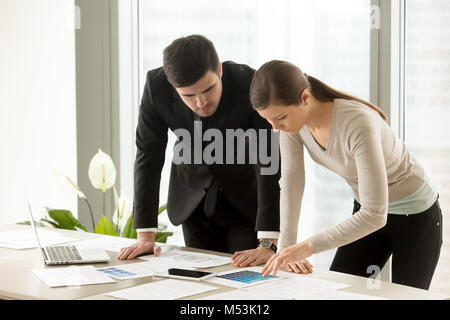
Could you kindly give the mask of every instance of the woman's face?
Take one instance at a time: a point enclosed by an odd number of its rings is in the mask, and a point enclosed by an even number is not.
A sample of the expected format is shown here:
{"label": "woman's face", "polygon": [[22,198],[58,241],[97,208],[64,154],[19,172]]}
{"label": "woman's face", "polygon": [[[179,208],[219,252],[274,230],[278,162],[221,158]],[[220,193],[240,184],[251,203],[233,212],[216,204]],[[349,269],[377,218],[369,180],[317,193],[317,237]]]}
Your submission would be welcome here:
{"label": "woman's face", "polygon": [[260,116],[266,119],[272,126],[275,131],[281,130],[292,135],[296,134],[301,130],[305,124],[308,117],[308,113],[307,109],[304,104],[284,106],[285,105],[278,105],[272,104],[262,110],[257,110]]}

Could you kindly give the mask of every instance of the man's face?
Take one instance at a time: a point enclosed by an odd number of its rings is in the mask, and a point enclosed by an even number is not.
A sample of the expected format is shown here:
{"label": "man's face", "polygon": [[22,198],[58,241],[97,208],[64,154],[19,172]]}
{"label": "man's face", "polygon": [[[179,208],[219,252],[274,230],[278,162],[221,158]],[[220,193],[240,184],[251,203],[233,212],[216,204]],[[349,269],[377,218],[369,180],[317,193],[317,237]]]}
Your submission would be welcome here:
{"label": "man's face", "polygon": [[210,70],[201,78],[197,82],[190,86],[186,87],[175,88],[184,103],[195,113],[202,117],[209,117],[215,113],[219,104],[222,92],[222,83],[221,79],[222,75],[222,67],[220,64],[220,73],[219,75]]}

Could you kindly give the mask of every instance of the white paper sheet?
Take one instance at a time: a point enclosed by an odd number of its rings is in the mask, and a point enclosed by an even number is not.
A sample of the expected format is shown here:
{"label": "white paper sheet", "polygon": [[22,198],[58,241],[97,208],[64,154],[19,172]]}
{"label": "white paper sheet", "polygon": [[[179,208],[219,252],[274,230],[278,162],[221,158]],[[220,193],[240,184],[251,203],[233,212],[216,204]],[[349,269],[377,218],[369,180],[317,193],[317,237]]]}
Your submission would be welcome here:
{"label": "white paper sheet", "polygon": [[[37,240],[34,232],[30,227],[30,230],[20,230],[12,231],[0,232],[0,246],[13,249],[24,249],[37,248],[38,246]],[[38,233],[41,245],[42,246],[54,245],[69,242],[76,240],[76,238],[65,236],[57,232],[52,231],[38,228]]]}
{"label": "white paper sheet", "polygon": [[161,253],[159,257],[149,256],[144,256],[140,259],[149,260],[153,260],[164,257],[164,258],[171,259],[176,263],[181,263],[187,267],[194,268],[206,268],[229,264],[231,263],[231,258],[209,254],[200,253],[185,251],[183,251],[175,248],[166,250],[162,249]]}
{"label": "white paper sheet", "polygon": [[214,294],[198,299],[199,300],[283,300],[273,296],[267,295],[262,292],[250,292],[245,289],[236,289],[225,292]]}
{"label": "white paper sheet", "polygon": [[30,270],[50,287],[73,286],[77,286],[93,284],[108,283],[115,282],[114,280],[102,273],[97,271],[95,267],[90,265],[88,266],[73,266],[58,268],[36,269]]}
{"label": "white paper sheet", "polygon": [[119,237],[105,237],[100,238],[77,241],[72,244],[76,245],[79,248],[92,249],[97,248],[101,248],[108,251],[119,252],[121,248],[127,247],[131,245],[136,243],[136,239],[132,239]]}
{"label": "white paper sheet", "polygon": [[302,299],[307,296],[317,296],[333,293],[337,290],[350,287],[350,285],[314,278],[309,275],[302,275],[287,279],[281,279],[278,281],[274,281],[260,284],[245,289],[256,294],[258,292],[263,292],[268,295],[281,299]]}
{"label": "white paper sheet", "polygon": [[390,300],[390,299],[382,297],[373,296],[364,294],[355,293],[339,290],[334,290],[336,291],[331,291],[322,293],[318,293],[304,296],[303,295],[302,300]]}
{"label": "white paper sheet", "polygon": [[192,269],[191,265],[185,261],[183,260],[178,261],[172,257],[159,256],[157,257],[153,256],[148,256],[145,260],[147,264],[148,267],[156,273],[156,272],[164,270],[170,268],[179,268]]}
{"label": "white paper sheet", "polygon": [[133,287],[107,293],[103,294],[106,295],[129,300],[173,300],[214,290],[218,288],[191,281],[185,281],[169,279],[170,280],[163,280],[149,283]]}

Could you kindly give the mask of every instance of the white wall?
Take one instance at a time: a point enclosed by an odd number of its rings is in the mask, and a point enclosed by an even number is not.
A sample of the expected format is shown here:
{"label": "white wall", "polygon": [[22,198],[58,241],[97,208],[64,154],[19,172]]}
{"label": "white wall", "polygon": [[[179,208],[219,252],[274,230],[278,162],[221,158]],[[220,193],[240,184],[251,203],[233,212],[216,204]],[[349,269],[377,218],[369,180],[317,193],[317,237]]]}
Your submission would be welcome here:
{"label": "white wall", "polygon": [[76,163],[75,41],[73,7],[73,0],[0,0],[0,224],[28,220],[27,200],[29,200],[37,217],[45,206],[68,209],[77,214],[77,197],[63,192],[61,188],[54,184],[50,171],[57,170],[71,177],[75,182],[77,176]]}

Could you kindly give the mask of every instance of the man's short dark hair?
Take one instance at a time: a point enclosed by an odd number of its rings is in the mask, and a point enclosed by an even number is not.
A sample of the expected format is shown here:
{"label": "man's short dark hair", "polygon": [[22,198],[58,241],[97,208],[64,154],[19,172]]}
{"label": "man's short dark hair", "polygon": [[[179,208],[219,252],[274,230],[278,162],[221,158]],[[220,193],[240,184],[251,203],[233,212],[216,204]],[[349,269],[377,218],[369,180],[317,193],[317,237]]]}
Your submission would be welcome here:
{"label": "man's short dark hair", "polygon": [[210,70],[219,74],[219,60],[218,55],[212,42],[202,35],[191,35],[189,36],[180,38],[175,40],[167,47],[163,50],[163,68],[168,80],[175,88],[184,87],[192,85],[205,75]]}

